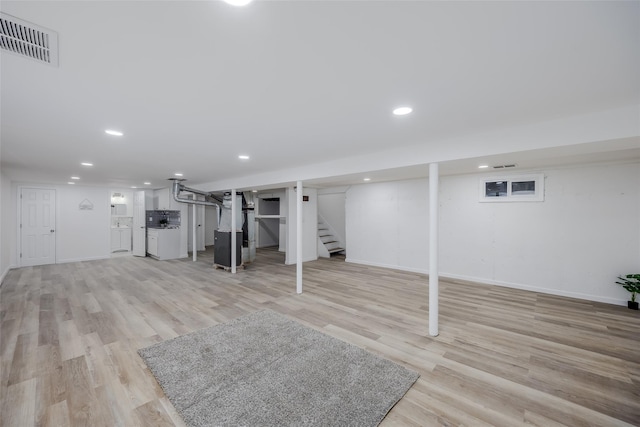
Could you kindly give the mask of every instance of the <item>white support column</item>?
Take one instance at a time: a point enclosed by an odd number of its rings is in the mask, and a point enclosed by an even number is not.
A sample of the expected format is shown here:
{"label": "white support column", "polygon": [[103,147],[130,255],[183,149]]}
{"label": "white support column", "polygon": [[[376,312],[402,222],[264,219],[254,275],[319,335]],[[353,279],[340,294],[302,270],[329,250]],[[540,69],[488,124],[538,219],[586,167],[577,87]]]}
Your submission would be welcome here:
{"label": "white support column", "polygon": [[236,190],[232,188],[231,193],[231,273],[235,274],[237,270],[236,263],[237,263],[236,250],[237,239],[236,234],[236,227],[237,229],[236,218],[237,205],[236,198]]}
{"label": "white support column", "polygon": [[302,269],[303,259],[302,255],[303,247],[302,249],[303,241],[302,237],[303,229],[303,192],[302,181],[297,181],[296,198],[296,274],[296,290],[298,294],[302,294]]}
{"label": "white support column", "polygon": [[438,267],[438,236],[439,220],[438,216],[439,208],[439,196],[438,192],[439,186],[439,176],[438,163],[430,163],[429,168],[429,245],[429,334],[432,336],[438,336],[438,317],[439,303],[438,288],[439,284]]}
{"label": "white support column", "polygon": [[[192,258],[193,262],[197,262],[197,246],[196,242],[197,230],[197,214],[196,209],[197,205],[193,203],[192,208]],[[194,200],[196,199],[196,195],[194,193]]]}

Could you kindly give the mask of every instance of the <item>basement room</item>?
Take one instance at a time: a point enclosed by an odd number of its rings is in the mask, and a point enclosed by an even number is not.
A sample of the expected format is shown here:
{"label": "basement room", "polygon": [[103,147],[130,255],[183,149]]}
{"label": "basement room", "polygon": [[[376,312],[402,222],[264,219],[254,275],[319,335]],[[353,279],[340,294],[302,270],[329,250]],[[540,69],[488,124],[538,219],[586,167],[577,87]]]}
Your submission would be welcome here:
{"label": "basement room", "polygon": [[637,426],[640,422],[640,21],[640,1],[502,2],[226,0],[172,1],[8,1],[0,2],[0,427],[51,426],[382,426]]}

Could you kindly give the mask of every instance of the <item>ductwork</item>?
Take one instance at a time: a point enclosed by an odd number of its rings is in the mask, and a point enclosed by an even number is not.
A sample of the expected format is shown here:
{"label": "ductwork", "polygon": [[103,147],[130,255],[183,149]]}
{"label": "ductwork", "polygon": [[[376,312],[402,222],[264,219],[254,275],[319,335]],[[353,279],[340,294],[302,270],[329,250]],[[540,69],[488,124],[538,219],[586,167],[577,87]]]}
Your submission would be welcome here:
{"label": "ductwork", "polygon": [[[188,187],[181,184],[182,179],[170,178],[173,182],[172,187],[172,197],[177,202],[195,205],[214,206],[217,212],[218,222],[219,226],[222,219],[221,211],[224,207],[230,216],[230,207],[224,205],[224,200],[212,193]],[[246,259],[250,262],[255,259],[255,243],[253,237],[254,233],[253,228],[248,226],[248,221],[254,222],[253,214],[253,202],[249,203],[245,203],[245,198],[242,196],[243,203],[242,210],[245,216],[243,216],[244,220],[240,224],[247,220],[247,226],[244,238],[249,242],[247,249]],[[178,195],[183,191],[204,196],[206,200],[200,200],[184,198]],[[197,251],[193,250],[193,260],[196,261],[197,257]],[[196,238],[195,226],[193,239],[194,243]],[[230,195],[229,201],[234,196]]]}
{"label": "ductwork", "polygon": [[[218,197],[208,192],[187,187],[181,184],[180,180],[172,178],[173,183],[172,188],[172,193],[174,200],[181,203],[185,203],[197,205],[212,206],[216,207],[218,211],[218,218],[220,213],[220,209],[222,202]],[[179,192],[184,191],[205,196],[205,197],[214,200],[212,201],[191,199],[179,197]]]}

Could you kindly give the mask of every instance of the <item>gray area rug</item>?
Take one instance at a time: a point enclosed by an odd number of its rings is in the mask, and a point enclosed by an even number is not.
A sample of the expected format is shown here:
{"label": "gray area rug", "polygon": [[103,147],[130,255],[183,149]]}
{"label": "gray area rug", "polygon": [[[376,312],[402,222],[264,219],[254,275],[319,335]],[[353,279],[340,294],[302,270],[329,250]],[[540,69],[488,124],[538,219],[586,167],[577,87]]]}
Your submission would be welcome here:
{"label": "gray area rug", "polygon": [[270,310],[264,310],[240,317],[232,321],[159,343],[140,350],[140,354],[172,403],[189,426],[377,426],[391,409],[419,377],[417,373],[368,352],[360,348],[323,334]]}

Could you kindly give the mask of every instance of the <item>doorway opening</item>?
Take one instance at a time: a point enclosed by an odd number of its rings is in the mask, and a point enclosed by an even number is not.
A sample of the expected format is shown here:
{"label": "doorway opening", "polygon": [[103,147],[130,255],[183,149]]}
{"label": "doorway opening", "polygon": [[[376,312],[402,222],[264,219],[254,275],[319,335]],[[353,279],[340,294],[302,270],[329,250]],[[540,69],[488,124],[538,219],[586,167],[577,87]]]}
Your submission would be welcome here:
{"label": "doorway opening", "polygon": [[256,248],[276,248],[280,251],[285,251],[285,239],[286,227],[285,216],[281,215],[282,209],[281,203],[282,197],[272,195],[262,196],[258,195],[256,202]]}

